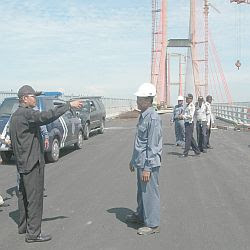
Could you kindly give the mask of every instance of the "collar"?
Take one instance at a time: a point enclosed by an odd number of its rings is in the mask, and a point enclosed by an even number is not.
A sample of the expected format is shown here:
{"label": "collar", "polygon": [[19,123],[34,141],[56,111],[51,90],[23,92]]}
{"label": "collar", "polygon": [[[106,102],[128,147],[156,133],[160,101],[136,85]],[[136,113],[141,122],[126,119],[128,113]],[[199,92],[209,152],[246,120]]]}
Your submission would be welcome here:
{"label": "collar", "polygon": [[23,103],[20,103],[19,106],[19,107],[26,108],[31,108],[27,106]]}
{"label": "collar", "polygon": [[142,118],[145,118],[146,116],[154,111],[154,108],[152,107],[150,107],[147,109],[142,113],[141,114]]}

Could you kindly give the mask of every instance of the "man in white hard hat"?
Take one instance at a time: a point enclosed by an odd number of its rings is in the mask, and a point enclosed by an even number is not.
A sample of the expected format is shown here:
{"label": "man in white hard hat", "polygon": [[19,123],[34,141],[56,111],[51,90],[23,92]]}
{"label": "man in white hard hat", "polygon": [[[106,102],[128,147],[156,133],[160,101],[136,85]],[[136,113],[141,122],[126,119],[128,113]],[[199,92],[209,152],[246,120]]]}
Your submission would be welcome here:
{"label": "man in white hard hat", "polygon": [[137,97],[137,102],[138,108],[141,112],[137,127],[134,144],[134,148],[132,158],[129,167],[132,173],[136,167],[137,171],[137,200],[138,206],[136,212],[127,216],[126,221],[145,225],[137,230],[138,235],[147,235],[159,232],[160,218],[160,206],[159,183],[158,179],[159,173],[159,169],[161,165],[162,141],[162,126],[160,117],[152,106],[153,100],[156,93],[156,87],[150,83],[143,83],[135,94]]}
{"label": "man in white hard hat", "polygon": [[173,114],[171,121],[173,123],[175,123],[175,130],[176,142],[176,146],[184,146],[185,142],[185,131],[184,120],[181,115],[185,114],[184,113],[184,109],[183,104],[184,99],[183,96],[178,96],[178,104],[174,107]]}

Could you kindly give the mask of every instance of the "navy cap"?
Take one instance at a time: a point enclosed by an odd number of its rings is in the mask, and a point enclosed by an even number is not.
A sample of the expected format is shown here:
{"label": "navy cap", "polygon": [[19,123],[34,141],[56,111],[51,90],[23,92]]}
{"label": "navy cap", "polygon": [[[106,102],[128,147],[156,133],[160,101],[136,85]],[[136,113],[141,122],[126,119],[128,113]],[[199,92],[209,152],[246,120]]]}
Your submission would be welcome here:
{"label": "navy cap", "polygon": [[189,93],[186,97],[186,98],[193,99],[193,95]]}
{"label": "navy cap", "polygon": [[27,85],[23,85],[18,91],[18,98],[22,98],[23,96],[32,95],[38,96],[41,95],[42,92],[38,92],[34,90],[31,86]]}

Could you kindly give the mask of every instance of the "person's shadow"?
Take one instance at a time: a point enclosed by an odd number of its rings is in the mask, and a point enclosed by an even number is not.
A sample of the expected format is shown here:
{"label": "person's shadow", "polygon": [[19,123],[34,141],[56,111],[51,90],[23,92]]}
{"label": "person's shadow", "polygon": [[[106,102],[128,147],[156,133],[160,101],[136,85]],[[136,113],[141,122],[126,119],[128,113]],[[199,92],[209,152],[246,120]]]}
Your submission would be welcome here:
{"label": "person's shadow", "polygon": [[127,225],[127,226],[131,228],[136,229],[141,228],[139,227],[143,226],[135,223],[131,223],[126,221],[126,216],[130,214],[134,213],[134,211],[130,209],[121,207],[119,208],[112,208],[107,210],[108,213],[115,214],[116,218],[120,221]]}
{"label": "person's shadow", "polygon": [[[19,211],[18,209],[9,213],[9,216],[18,226],[19,222]],[[54,217],[46,218],[42,219],[42,221],[47,222],[56,220],[70,218],[66,216],[56,216]]]}
{"label": "person's shadow", "polygon": [[170,152],[167,154],[177,156],[181,156],[182,154],[183,153],[175,152]]}

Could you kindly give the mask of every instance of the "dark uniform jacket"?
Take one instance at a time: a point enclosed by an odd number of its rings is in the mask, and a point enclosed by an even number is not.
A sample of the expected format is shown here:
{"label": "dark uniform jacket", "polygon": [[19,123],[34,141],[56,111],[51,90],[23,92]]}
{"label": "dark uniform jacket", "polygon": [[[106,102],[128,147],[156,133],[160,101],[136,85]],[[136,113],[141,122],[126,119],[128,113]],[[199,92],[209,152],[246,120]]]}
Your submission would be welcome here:
{"label": "dark uniform jacket", "polygon": [[44,148],[40,130],[40,126],[50,123],[58,118],[68,110],[70,109],[70,104],[66,103],[56,107],[55,109],[47,111],[36,111],[32,108],[26,107],[24,105],[20,104],[19,108],[14,112],[11,118],[10,125],[10,136],[14,154],[16,158],[17,167],[18,173],[27,173],[31,171],[35,165],[39,162],[43,167],[45,163],[44,160]]}

